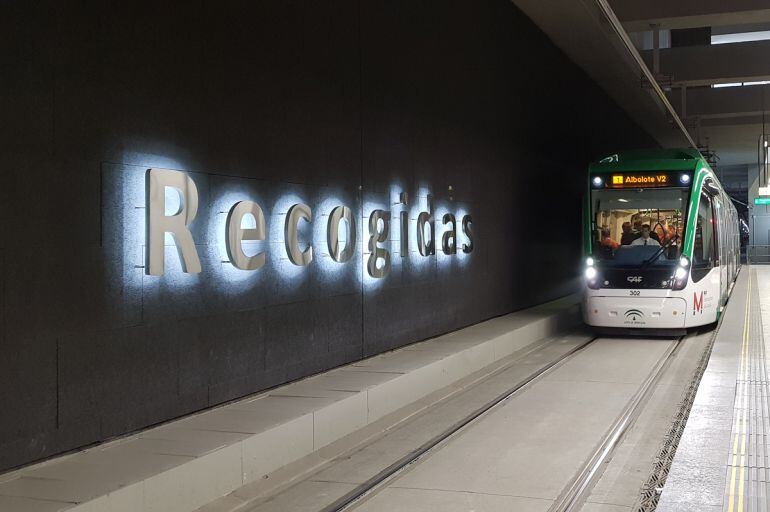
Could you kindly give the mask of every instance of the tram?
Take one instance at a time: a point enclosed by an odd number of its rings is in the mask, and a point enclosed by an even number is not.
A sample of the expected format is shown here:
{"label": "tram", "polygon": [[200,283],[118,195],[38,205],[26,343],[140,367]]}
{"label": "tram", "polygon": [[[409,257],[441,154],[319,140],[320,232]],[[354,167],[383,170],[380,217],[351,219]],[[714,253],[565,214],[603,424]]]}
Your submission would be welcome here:
{"label": "tram", "polygon": [[649,334],[654,330],[661,334],[682,334],[687,328],[714,323],[718,320],[729,297],[740,266],[740,242],[739,219],[736,209],[711,168],[697,150],[682,149],[626,152],[612,155],[590,165],[586,202],[584,206],[584,239],[585,253],[583,314],[586,324],[604,331]]}

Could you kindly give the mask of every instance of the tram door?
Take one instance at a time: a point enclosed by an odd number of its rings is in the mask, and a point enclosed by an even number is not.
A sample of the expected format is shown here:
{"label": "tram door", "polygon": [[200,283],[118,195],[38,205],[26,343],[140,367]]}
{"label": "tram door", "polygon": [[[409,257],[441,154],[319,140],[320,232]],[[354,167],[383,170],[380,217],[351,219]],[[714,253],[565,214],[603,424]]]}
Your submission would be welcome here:
{"label": "tram door", "polygon": [[729,267],[730,263],[730,259],[727,252],[728,248],[728,244],[726,239],[725,220],[725,210],[719,196],[712,197],[714,215],[713,220],[716,233],[718,262],[720,271],[720,305],[726,301],[730,271]]}

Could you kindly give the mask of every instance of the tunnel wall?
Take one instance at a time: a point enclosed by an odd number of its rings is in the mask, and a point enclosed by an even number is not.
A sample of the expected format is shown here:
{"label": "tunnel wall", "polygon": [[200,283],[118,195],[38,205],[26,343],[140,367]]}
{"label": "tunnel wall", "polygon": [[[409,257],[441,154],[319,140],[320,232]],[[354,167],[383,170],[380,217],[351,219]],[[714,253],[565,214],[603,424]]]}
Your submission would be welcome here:
{"label": "tunnel wall", "polygon": [[[3,15],[0,145],[0,334],[0,471],[107,439],[308,375],[556,297],[573,289],[580,259],[580,202],[588,161],[610,150],[653,146],[653,142],[507,0],[325,2],[277,1],[193,4],[184,9],[163,3],[105,2],[16,2]],[[187,171],[199,190],[199,209],[191,227],[203,272],[184,274],[172,246],[167,247],[165,276],[145,275],[145,172],[153,167]],[[474,248],[470,254],[419,256],[411,233],[409,256],[399,255],[398,198],[408,192],[410,223],[426,206],[428,193],[434,196],[438,221],[445,212],[473,216]],[[266,266],[252,273],[230,266],[223,240],[228,208],[244,198],[259,202],[267,219]],[[381,280],[365,273],[369,212],[377,208],[391,210],[391,273]],[[325,247],[325,225],[331,207],[349,205],[357,219],[356,255],[347,263],[332,262]],[[306,269],[289,263],[283,247],[283,223],[289,205],[307,202],[315,218],[300,231],[300,241],[314,245],[315,259]]]}

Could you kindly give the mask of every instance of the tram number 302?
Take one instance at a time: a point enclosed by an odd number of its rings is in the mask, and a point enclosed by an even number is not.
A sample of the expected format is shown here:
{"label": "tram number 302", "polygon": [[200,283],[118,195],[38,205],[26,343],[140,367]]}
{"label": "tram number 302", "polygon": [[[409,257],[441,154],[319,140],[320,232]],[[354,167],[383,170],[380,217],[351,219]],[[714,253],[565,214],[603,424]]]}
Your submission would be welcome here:
{"label": "tram number 302", "polygon": [[640,290],[630,290],[630,295],[633,296],[639,296],[640,294]]}

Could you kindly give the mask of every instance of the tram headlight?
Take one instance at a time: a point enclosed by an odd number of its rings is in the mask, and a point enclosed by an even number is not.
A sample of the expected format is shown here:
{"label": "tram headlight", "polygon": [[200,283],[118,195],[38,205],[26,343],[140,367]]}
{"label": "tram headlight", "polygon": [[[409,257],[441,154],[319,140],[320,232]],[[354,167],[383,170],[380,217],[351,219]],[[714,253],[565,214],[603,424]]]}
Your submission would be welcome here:
{"label": "tram headlight", "polygon": [[675,271],[672,280],[672,290],[680,290],[684,289],[687,283],[689,273],[687,268],[683,266],[678,266]]}
{"label": "tram headlight", "polygon": [[680,177],[680,183],[684,185],[688,184],[690,181],[690,175],[688,174],[682,174]]}
{"label": "tram headlight", "polygon": [[594,186],[597,187],[598,187],[602,186],[603,182],[603,180],[601,177],[597,176],[595,176],[592,181]]}
{"label": "tram headlight", "polygon": [[586,281],[586,286],[591,289],[601,289],[601,283],[598,278],[599,274],[598,270],[593,266],[587,266],[584,272],[584,274]]}
{"label": "tram headlight", "polygon": [[681,256],[680,261],[680,266],[685,269],[689,267],[690,263],[689,259],[685,256]]}
{"label": "tram headlight", "polygon": [[590,257],[586,258],[586,265],[589,267],[593,267],[595,263],[595,261],[593,257]]}

